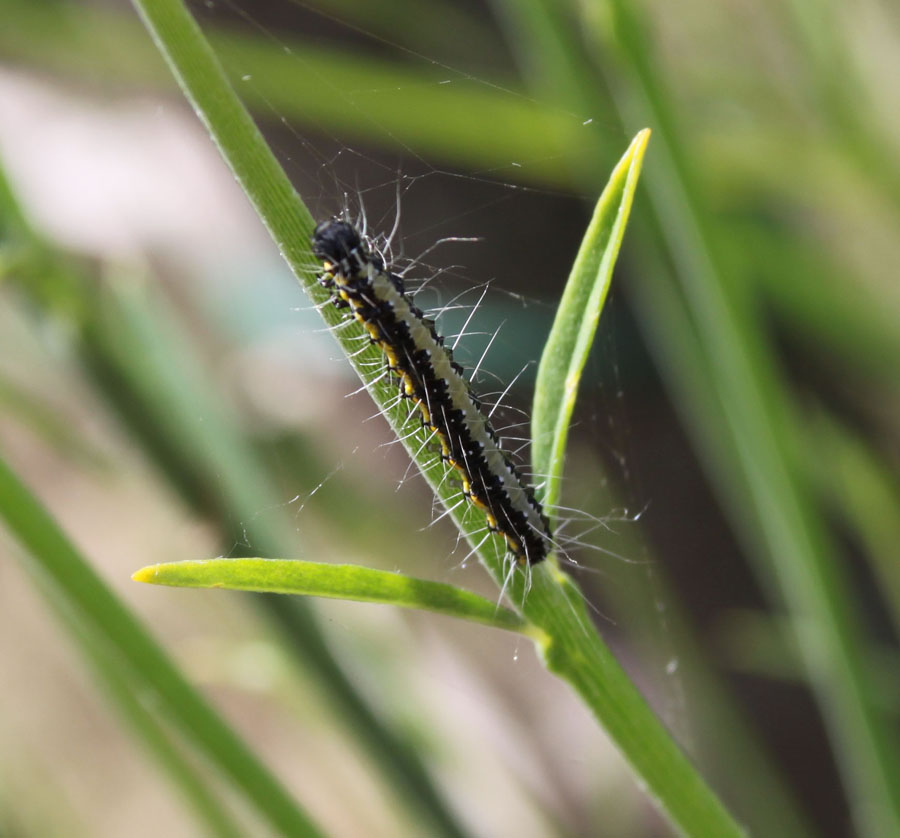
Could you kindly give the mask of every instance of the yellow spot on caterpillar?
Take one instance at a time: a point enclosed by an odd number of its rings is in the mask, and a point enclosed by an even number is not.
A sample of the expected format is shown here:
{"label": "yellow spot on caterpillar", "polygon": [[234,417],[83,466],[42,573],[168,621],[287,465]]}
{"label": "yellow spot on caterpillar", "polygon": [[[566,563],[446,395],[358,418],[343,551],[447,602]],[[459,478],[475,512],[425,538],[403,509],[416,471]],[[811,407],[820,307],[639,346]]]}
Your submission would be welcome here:
{"label": "yellow spot on caterpillar", "polygon": [[[551,533],[529,486],[521,481],[508,455],[501,450],[487,418],[433,327],[433,323],[425,319],[404,292],[402,282],[370,255],[366,242],[347,222],[333,221],[318,225],[314,239],[314,248],[331,274],[337,296],[350,304],[352,314],[382,351],[390,371],[399,379],[401,395],[412,400],[422,422],[439,441],[443,460],[459,474],[463,492],[475,507],[483,511],[489,527],[503,536],[508,549],[519,563],[538,563],[546,557]],[[351,275],[340,275],[341,266],[350,261],[358,266]],[[457,461],[453,451],[465,452]]]}

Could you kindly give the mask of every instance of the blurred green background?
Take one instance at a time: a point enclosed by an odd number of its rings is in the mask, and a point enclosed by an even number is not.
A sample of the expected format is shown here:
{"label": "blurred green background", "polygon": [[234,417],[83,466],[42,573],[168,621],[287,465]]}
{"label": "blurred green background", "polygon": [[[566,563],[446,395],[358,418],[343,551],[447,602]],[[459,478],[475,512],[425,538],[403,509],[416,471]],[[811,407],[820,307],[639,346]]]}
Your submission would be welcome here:
{"label": "blurred green background", "polygon": [[[630,3],[625,0],[369,3],[353,0],[209,2],[191,7],[304,199],[319,217],[363,206],[371,230],[389,233],[400,210],[399,257],[413,259],[443,238],[454,238],[416,261],[426,306],[460,300],[442,326],[452,333],[491,281],[461,359],[474,366],[499,323],[480,389],[500,391],[528,363],[508,400],[527,412],[535,363],[595,197],[633,133],[653,128],[645,173],[573,433],[564,503],[614,521],[576,559],[596,572],[578,574],[604,635],[714,787],[754,835],[886,835],[900,822],[897,726],[900,607],[900,355],[898,82],[900,15],[886,4],[810,2]],[[432,503],[364,394],[346,398],[358,386],[180,94],[134,12],[124,4],[3,1],[0,58],[0,449],[91,561],[324,828],[336,835],[669,835],[577,700],[542,670],[525,641],[447,619],[339,602],[315,606],[327,664],[302,644],[308,625],[281,602],[219,593],[138,588],[128,578],[142,564],[219,555],[277,555],[361,563],[449,581],[495,595],[478,568],[464,568],[450,527],[427,527]],[[0,640],[0,835],[196,835],[200,829],[176,788],[123,730],[43,597],[21,571],[21,548],[3,536]],[[386,732],[384,739],[328,680],[334,662]],[[249,812],[237,811],[244,834],[268,834]]]}

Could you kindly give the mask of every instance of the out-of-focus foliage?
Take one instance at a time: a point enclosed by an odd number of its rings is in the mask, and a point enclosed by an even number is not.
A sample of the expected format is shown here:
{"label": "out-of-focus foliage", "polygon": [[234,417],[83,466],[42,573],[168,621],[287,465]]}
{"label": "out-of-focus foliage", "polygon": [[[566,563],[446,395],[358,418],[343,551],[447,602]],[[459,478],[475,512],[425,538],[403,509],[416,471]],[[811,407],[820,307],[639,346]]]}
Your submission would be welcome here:
{"label": "out-of-focus foliage", "polygon": [[[539,263],[534,284],[514,290],[554,301],[547,253],[564,273],[585,223],[570,229],[578,211],[551,192],[595,197],[628,136],[648,124],[655,135],[620,274],[634,319],[710,487],[710,501],[677,435],[647,436],[651,416],[672,417],[632,354],[628,329],[621,341],[629,453],[589,411],[580,423],[603,431],[583,434],[564,502],[625,496],[644,507],[649,546],[637,545],[633,525],[597,537],[615,555],[652,562],[650,592],[641,565],[605,564],[600,608],[641,663],[656,699],[692,732],[682,738],[742,821],[759,835],[846,834],[881,836],[898,832],[897,719],[884,709],[879,663],[896,655],[898,493],[900,298],[893,265],[899,264],[900,154],[892,94],[898,74],[898,21],[888,7],[763,3],[494,2],[494,17],[448,4],[315,3],[325,14],[280,0],[272,3],[207,3],[195,9],[226,68],[304,191],[313,190],[330,212],[341,208],[340,187],[382,179],[390,196],[409,187],[403,229],[429,237],[476,233],[496,256],[481,268],[509,285]],[[212,531],[207,549],[236,552],[359,554],[390,569],[435,553],[429,536],[409,530],[410,502],[370,490],[384,475],[339,469],[301,516],[291,504],[301,473],[308,493],[332,471],[359,434],[359,416],[296,430],[272,418],[247,386],[220,380],[242,339],[230,314],[262,322],[255,335],[271,334],[278,324],[255,307],[262,292],[237,296],[219,275],[185,292],[191,259],[154,259],[150,284],[113,265],[122,254],[94,249],[87,260],[34,233],[15,207],[32,205],[10,149],[10,197],[0,205],[0,269],[4,282],[3,445],[28,477],[48,491],[37,450],[52,451],[58,471],[121,486],[123,443],[81,432],[80,406],[135,442],[123,449],[155,467],[144,476],[145,498],[161,494],[158,475],[177,488],[186,515]],[[487,693],[508,702],[489,727],[502,747],[516,743],[515,779],[465,783],[450,768],[453,709],[430,694],[418,703],[381,684],[406,682],[417,660],[395,633],[374,633],[386,646],[353,639],[341,651],[386,717],[415,729],[420,751],[441,768],[443,787],[466,799],[466,819],[490,832],[492,808],[473,803],[477,785],[522,815],[532,832],[652,834],[636,803],[592,809],[591,800],[632,800],[593,770],[573,771],[558,788],[551,779],[566,760],[557,718],[529,679],[506,672]],[[103,3],[9,1],[0,33],[3,78],[22,75],[116,108],[150,93],[178,101],[166,70],[133,14]],[[416,765],[360,722],[351,741],[383,755],[369,764],[419,812],[444,810]],[[532,333],[550,326],[547,316],[499,347],[498,369],[516,368],[536,354]],[[590,463],[627,452],[632,478],[615,488],[593,486]],[[12,792],[0,796],[9,823],[37,818],[41,807]],[[388,835],[397,823],[362,792],[355,802]],[[755,637],[775,642],[787,632],[781,653],[754,660]],[[305,393],[348,390],[323,378],[301,384]],[[759,674],[722,685],[727,665]],[[493,180],[538,190],[478,191]],[[277,373],[275,389],[286,402],[292,373]],[[488,678],[477,650],[467,649],[471,671]],[[322,803],[325,824],[352,829]],[[295,684],[289,702],[318,704]],[[142,561],[118,556],[122,578]],[[79,504],[85,531],[105,539]],[[137,160],[135,167],[168,167],[163,158]],[[534,316],[515,307],[492,320]],[[753,619],[733,619],[735,607],[755,609]],[[654,680],[654,664],[679,674]],[[258,263],[241,271],[260,278],[266,268]],[[458,816],[436,817],[449,832]],[[231,296],[232,310],[209,303]],[[0,126],[0,150],[13,142]],[[368,504],[372,516],[348,514]]]}

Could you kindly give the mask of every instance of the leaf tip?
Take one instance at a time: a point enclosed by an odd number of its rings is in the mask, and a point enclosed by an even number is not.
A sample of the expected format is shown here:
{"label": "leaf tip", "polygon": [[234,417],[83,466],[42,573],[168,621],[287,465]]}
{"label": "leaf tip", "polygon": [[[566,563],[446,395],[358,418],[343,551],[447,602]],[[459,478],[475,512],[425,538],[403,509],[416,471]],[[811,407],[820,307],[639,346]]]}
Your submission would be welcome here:
{"label": "leaf tip", "polygon": [[152,566],[143,567],[132,574],[131,579],[138,582],[153,584],[157,573],[158,565],[150,565]]}
{"label": "leaf tip", "polygon": [[631,143],[626,156],[634,160],[640,161],[643,157],[652,134],[652,130],[648,127],[641,130],[636,134]]}

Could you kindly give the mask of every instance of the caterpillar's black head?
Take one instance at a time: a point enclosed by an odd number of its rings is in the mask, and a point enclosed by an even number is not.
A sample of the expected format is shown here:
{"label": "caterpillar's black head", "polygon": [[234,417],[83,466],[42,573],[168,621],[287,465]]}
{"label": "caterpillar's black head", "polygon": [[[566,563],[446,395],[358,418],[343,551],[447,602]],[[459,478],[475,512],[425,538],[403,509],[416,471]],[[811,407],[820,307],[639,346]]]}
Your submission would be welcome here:
{"label": "caterpillar's black head", "polygon": [[319,223],[315,229],[313,239],[313,251],[316,256],[333,264],[356,264],[364,254],[361,238],[353,226],[346,222],[335,220],[328,220]]}

